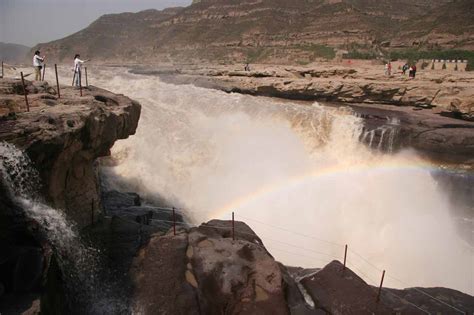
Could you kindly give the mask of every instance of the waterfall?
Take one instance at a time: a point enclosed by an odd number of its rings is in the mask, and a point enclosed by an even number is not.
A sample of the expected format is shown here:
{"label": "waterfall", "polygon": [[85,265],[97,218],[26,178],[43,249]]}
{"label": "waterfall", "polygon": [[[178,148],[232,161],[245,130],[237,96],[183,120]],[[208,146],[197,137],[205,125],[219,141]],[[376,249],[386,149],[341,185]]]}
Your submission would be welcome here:
{"label": "waterfall", "polygon": [[[397,136],[399,132],[400,121],[396,118],[386,117],[386,123],[376,128],[370,130],[364,129],[360,137],[360,142],[367,145],[367,147],[375,150],[381,152],[385,152],[390,154],[395,151],[395,141]],[[376,144],[374,142],[377,138],[378,140]]]}
{"label": "waterfall", "polygon": [[0,174],[3,178],[4,182],[17,203],[24,211],[27,217],[36,221],[54,249],[63,278],[67,293],[87,314],[105,314],[118,313],[126,309],[125,302],[114,295],[109,283],[104,283],[101,277],[102,272],[99,252],[94,248],[85,244],[80,237],[74,224],[67,220],[64,213],[48,206],[42,200],[39,193],[40,181],[38,173],[27,155],[12,144],[0,142]]}
{"label": "waterfall", "polygon": [[[116,143],[112,151],[113,166],[106,170],[108,175],[118,177],[117,184],[128,183],[128,191],[135,191],[148,198],[158,196],[166,199],[172,204],[185,208],[197,224],[210,219],[229,219],[232,211],[238,220],[244,221],[256,231],[276,258],[286,264],[307,267],[320,267],[334,258],[341,259],[343,249],[268,228],[247,218],[350,246],[375,265],[419,286],[446,286],[473,293],[473,284],[466,275],[472,275],[473,249],[460,237],[455,225],[453,215],[457,210],[432,176],[433,167],[413,152],[396,150],[396,141],[400,121],[388,118],[379,129],[364,130],[364,120],[350,109],[220,92],[187,85],[181,86],[166,84],[156,77],[129,74],[122,69],[97,69],[93,80],[97,85],[133,98],[142,104],[142,116],[136,135],[127,140]],[[371,278],[378,279],[380,274],[352,254],[350,262]],[[310,260],[307,252],[298,251],[297,246],[328,254],[332,257],[311,254]],[[282,240],[295,245],[292,249],[270,240]],[[404,287],[388,278],[387,286]]]}

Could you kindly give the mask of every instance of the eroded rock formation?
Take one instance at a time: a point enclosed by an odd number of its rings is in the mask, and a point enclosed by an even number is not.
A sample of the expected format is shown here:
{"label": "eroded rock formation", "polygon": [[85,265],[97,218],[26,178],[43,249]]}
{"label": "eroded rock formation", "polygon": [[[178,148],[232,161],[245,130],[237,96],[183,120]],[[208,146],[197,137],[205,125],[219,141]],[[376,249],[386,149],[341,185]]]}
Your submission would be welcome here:
{"label": "eroded rock formation", "polygon": [[69,87],[61,87],[61,98],[57,97],[56,91],[45,82],[32,82],[26,80],[30,111],[26,113],[26,105],[20,80],[8,79],[0,79],[0,141],[7,141],[26,151],[40,173],[45,197],[51,205],[66,212],[68,217],[81,226],[90,224],[93,217],[98,218],[100,200],[96,170],[94,166],[95,160],[99,157],[108,155],[111,147],[119,139],[124,139],[136,132],[141,108],[139,104],[122,95],[116,95],[104,90],[91,86],[84,88],[83,97],[79,97],[79,91]]}

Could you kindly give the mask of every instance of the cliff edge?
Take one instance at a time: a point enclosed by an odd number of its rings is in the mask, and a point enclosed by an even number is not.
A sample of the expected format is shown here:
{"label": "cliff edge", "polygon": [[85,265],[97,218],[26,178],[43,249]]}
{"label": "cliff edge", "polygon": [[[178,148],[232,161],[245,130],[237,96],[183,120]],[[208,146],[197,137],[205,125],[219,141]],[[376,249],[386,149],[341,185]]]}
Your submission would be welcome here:
{"label": "cliff edge", "polygon": [[83,89],[83,97],[80,96],[80,91],[69,87],[61,87],[59,99],[56,89],[49,86],[47,82],[26,82],[30,111],[27,111],[21,79],[0,79],[0,142],[5,141],[13,144],[19,148],[25,150],[39,172],[42,183],[42,192],[51,206],[64,210],[68,218],[73,220],[81,227],[91,223],[98,217],[100,200],[96,170],[93,164],[97,158],[108,155],[110,149],[117,140],[126,138],[134,134],[138,125],[141,108],[140,104],[122,95],[117,95],[99,88],[91,86]]}

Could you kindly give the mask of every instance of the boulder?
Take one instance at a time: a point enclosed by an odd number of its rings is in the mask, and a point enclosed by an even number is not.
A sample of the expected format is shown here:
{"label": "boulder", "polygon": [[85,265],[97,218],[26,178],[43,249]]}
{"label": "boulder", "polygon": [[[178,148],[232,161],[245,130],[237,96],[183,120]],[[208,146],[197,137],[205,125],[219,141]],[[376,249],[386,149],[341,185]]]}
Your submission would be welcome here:
{"label": "boulder", "polygon": [[232,240],[231,222],[214,220],[195,228],[188,230],[180,230],[177,236],[170,234],[155,237],[141,250],[132,267],[132,277],[135,289],[134,300],[135,309],[146,314],[154,314],[159,308],[161,313],[180,314],[289,314],[285,293],[285,284],[280,266],[266,250],[257,235],[244,223],[236,222],[235,231],[236,240]]}
{"label": "boulder", "polygon": [[0,111],[9,114],[15,110],[15,119],[2,119],[0,130],[0,141],[7,141],[26,151],[39,171],[42,182],[43,195],[53,207],[64,210],[69,217],[82,227],[92,223],[100,214],[100,202],[97,174],[94,163],[98,157],[106,156],[116,140],[125,138],[136,132],[141,108],[140,104],[122,95],[117,95],[92,86],[83,89],[83,96],[80,98],[78,91],[70,87],[62,86],[60,100],[45,82],[25,82],[30,90],[31,109],[27,112],[18,80],[12,79],[0,79],[0,100],[4,97],[8,98],[8,102],[0,102]]}
{"label": "boulder", "polygon": [[385,305],[383,301],[376,302],[377,290],[369,285],[361,278],[349,269],[343,269],[343,265],[337,261],[333,261],[316,274],[306,277],[300,281],[308,293],[317,304],[323,309],[332,314],[392,314],[394,310]]}

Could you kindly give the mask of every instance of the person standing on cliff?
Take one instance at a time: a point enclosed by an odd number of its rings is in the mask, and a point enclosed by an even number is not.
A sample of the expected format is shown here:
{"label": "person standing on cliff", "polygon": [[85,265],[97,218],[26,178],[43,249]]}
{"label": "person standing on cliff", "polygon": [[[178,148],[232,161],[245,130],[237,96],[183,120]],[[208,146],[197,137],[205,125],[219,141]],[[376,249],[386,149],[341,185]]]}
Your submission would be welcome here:
{"label": "person standing on cliff", "polygon": [[407,63],[405,63],[402,68],[402,71],[403,75],[406,75],[406,71],[410,68],[409,67]]}
{"label": "person standing on cliff", "polygon": [[74,78],[75,76],[74,84],[77,88],[78,87],[81,85],[81,81],[82,71],[81,73],[82,68],[82,64],[90,60],[81,60],[79,54],[76,54],[74,58]]}
{"label": "person standing on cliff", "polygon": [[40,55],[40,51],[36,50],[33,59],[33,65],[35,69],[35,79],[36,81],[40,81],[41,79],[41,72],[43,65],[44,59],[45,61],[45,56],[41,57]]}

